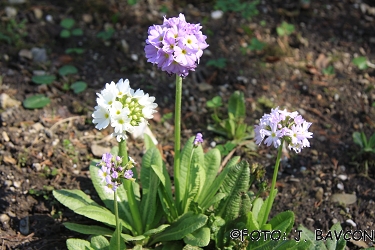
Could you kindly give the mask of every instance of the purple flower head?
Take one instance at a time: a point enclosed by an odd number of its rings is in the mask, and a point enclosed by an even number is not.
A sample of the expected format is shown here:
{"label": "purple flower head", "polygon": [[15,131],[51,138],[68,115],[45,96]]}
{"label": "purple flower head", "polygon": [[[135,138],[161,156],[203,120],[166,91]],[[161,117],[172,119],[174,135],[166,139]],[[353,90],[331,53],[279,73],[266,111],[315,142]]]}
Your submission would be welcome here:
{"label": "purple flower head", "polygon": [[308,131],[308,130],[312,123],[306,122],[298,112],[288,112],[285,110],[281,110],[277,107],[276,109],[272,109],[270,114],[266,114],[260,119],[259,124],[254,126],[255,137],[254,137],[256,144],[260,145],[263,141],[268,146],[272,145],[276,148],[280,147],[282,141],[288,142],[288,148],[293,150],[298,153],[305,147],[310,147],[310,143],[308,139],[312,138],[313,133]]}
{"label": "purple flower head", "polygon": [[193,141],[194,146],[198,146],[199,143],[203,143],[203,135],[201,133],[197,133],[195,138],[194,143]]}
{"label": "purple flower head", "polygon": [[206,36],[202,34],[200,24],[193,24],[187,23],[183,14],[179,14],[179,17],[173,17],[168,19],[164,16],[164,21],[162,25],[154,25],[149,27],[148,32],[148,37],[146,40],[145,52],[147,61],[157,65],[161,70],[165,71],[169,74],[177,74],[183,77],[186,77],[190,71],[194,71],[198,64],[203,53],[203,50],[208,47],[206,40]]}
{"label": "purple flower head", "polygon": [[133,177],[133,173],[132,170],[126,170],[124,174],[124,177],[127,179],[131,179]]}

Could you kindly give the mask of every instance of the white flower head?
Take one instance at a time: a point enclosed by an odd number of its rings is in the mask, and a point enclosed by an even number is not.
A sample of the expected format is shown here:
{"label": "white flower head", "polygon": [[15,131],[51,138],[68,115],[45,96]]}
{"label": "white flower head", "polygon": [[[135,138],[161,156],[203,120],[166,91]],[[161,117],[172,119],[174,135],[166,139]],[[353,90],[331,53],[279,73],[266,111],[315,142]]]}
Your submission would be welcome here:
{"label": "white flower head", "polygon": [[114,130],[112,134],[119,141],[123,140],[127,138],[126,134],[127,132],[132,133],[135,127],[139,126],[142,123],[148,124],[147,120],[153,118],[153,114],[156,112],[157,104],[154,102],[156,97],[150,96],[139,89],[135,91],[131,88],[128,79],[121,79],[116,83],[112,82],[110,83],[106,83],[105,88],[99,93],[97,93],[98,98],[97,99],[98,106],[95,107],[95,111],[92,115],[94,124],[97,129],[103,129],[110,125]]}
{"label": "white flower head", "polygon": [[96,128],[99,130],[106,128],[109,125],[110,121],[110,114],[109,109],[99,105],[95,107],[95,110],[92,115],[93,119],[93,123],[96,123],[95,129]]}

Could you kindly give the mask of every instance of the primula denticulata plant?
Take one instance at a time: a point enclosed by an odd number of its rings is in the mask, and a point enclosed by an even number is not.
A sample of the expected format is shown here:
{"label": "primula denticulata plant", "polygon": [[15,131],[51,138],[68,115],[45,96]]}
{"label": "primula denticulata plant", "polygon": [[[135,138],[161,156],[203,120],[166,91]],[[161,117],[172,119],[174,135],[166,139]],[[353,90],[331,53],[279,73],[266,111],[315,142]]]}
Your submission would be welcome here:
{"label": "primula denticulata plant", "polygon": [[238,249],[259,247],[269,249],[284,245],[295,246],[299,242],[282,238],[278,241],[262,238],[256,241],[249,239],[245,233],[256,230],[278,230],[284,235],[288,235],[294,223],[294,214],[289,211],[280,213],[269,221],[269,216],[276,193],[275,185],[280,159],[282,146],[285,142],[289,148],[299,152],[305,147],[309,147],[309,140],[313,135],[308,130],[311,124],[295,112],[282,111],[277,108],[261,118],[259,125],[255,126],[256,144],[263,142],[269,146],[274,145],[278,151],[269,197],[264,201],[258,196],[249,191],[253,182],[257,164],[250,165],[236,156],[229,160],[220,173],[221,157],[219,150],[215,148],[204,153],[202,146],[203,138],[201,132],[189,139],[181,151],[180,143],[182,79],[196,68],[204,49],[208,47],[206,36],[202,34],[200,25],[187,23],[183,14],[176,18],[164,19],[163,25],[154,25],[149,28],[145,47],[146,59],[168,74],[176,74],[175,134],[173,176],[173,185],[161,155],[150,137],[145,135],[146,152],[143,156],[139,174],[135,169],[136,162],[128,155],[126,143],[128,133],[133,133],[146,125],[156,111],[155,98],[140,90],[133,90],[128,80],[120,79],[117,83],[112,82],[97,94],[97,105],[92,115],[95,126],[99,130],[109,127],[113,129],[113,135],[120,144],[110,152],[105,153],[100,161],[93,161],[90,166],[90,175],[94,186],[104,206],[97,203],[80,190],[58,190],[53,192],[55,198],[76,213],[97,221],[103,224],[82,225],[70,222],[63,223],[69,229],[84,234],[91,235],[90,241],[78,239],[67,239],[67,249],[125,249],[130,246],[136,249],[148,248],[167,249],[181,249],[207,247],[221,249]]}

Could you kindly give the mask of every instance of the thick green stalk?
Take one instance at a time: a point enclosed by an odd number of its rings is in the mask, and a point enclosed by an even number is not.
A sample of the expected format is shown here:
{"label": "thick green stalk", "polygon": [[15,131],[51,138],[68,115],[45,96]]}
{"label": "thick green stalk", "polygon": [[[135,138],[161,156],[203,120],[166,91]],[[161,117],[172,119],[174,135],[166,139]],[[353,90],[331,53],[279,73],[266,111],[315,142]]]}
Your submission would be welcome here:
{"label": "thick green stalk", "polygon": [[121,232],[119,219],[118,208],[117,197],[117,193],[118,192],[114,191],[114,206],[116,222],[116,226],[117,240],[117,250],[121,250],[120,248]]}
{"label": "thick green stalk", "polygon": [[281,144],[278,149],[278,152],[276,162],[274,168],[273,178],[272,181],[271,185],[270,194],[266,208],[266,211],[264,215],[263,220],[260,226],[264,225],[267,221],[273,204],[275,197],[274,195],[273,195],[276,184],[277,176],[280,163],[283,144],[283,142],[285,141],[281,140]]}
{"label": "thick green stalk", "polygon": [[174,153],[174,179],[175,191],[176,203],[176,207],[180,212],[182,208],[180,205],[181,200],[180,193],[180,187],[179,183],[180,175],[180,151],[181,147],[180,143],[181,129],[181,109],[182,87],[182,78],[178,75],[176,73],[176,84],[175,107],[175,130]]}
{"label": "thick green stalk", "polygon": [[[133,228],[135,228],[137,235],[142,235],[143,233],[141,217],[140,215],[138,206],[135,199],[133,188],[132,181],[126,180],[124,180],[124,186],[126,191],[128,202],[133,219],[134,223]],[[126,145],[126,140],[121,140],[119,144],[119,156],[122,157],[122,166],[126,165],[128,161],[128,157]]]}

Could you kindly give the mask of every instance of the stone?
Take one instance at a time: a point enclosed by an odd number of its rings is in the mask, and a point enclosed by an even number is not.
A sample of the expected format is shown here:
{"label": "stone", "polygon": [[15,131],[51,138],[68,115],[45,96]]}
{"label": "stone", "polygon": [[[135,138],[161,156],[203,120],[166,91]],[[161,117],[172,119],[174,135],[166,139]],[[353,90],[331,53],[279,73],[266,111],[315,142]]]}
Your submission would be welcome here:
{"label": "stone", "polygon": [[111,148],[109,147],[104,147],[96,144],[92,144],[91,146],[91,150],[94,156],[99,157],[101,158],[104,153],[110,152]]}
{"label": "stone", "polygon": [[13,99],[8,95],[6,93],[2,93],[0,96],[0,105],[1,109],[5,109],[15,107],[19,107],[21,104],[21,102],[15,99]]}
{"label": "stone", "polygon": [[41,19],[43,16],[43,11],[39,8],[35,8],[33,9],[34,15],[37,19]]}
{"label": "stone", "polygon": [[33,57],[31,51],[27,49],[21,49],[18,54],[20,57],[26,58],[31,60]]}
{"label": "stone", "polygon": [[14,7],[8,6],[6,7],[5,8],[5,12],[8,18],[13,18],[17,15],[17,11]]}
{"label": "stone", "polygon": [[344,193],[340,194],[333,194],[331,197],[331,201],[334,202],[344,203],[346,205],[354,204],[357,200],[357,198],[355,194],[349,194]]}
{"label": "stone", "polygon": [[42,63],[47,61],[48,59],[48,58],[47,54],[46,49],[42,48],[39,48],[35,47],[31,49],[31,51],[34,63],[35,62],[42,62]]}
{"label": "stone", "polygon": [[223,11],[219,10],[214,10],[216,11],[212,11],[211,14],[211,18],[215,20],[222,18],[223,15]]}

